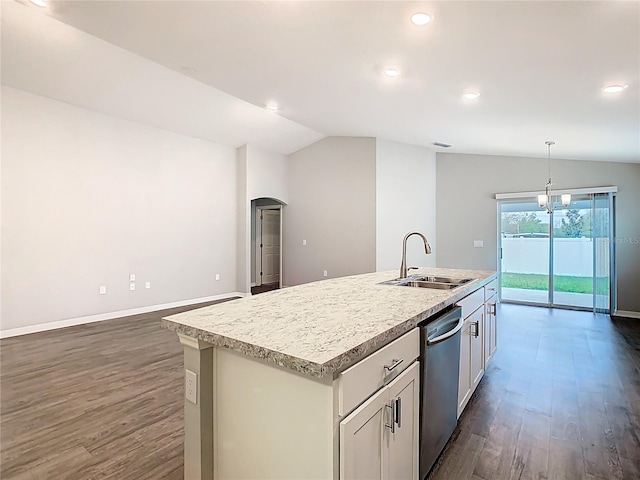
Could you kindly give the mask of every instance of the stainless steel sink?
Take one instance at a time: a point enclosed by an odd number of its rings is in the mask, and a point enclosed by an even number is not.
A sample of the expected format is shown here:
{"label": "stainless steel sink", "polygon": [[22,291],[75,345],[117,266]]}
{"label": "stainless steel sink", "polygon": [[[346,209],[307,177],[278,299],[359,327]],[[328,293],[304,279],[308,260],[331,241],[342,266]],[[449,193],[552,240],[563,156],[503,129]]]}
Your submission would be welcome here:
{"label": "stainless steel sink", "polygon": [[436,289],[447,290],[452,290],[474,280],[473,278],[457,278],[451,277],[429,276],[413,275],[406,278],[400,278],[387,281],[380,283],[386,285]]}
{"label": "stainless steel sink", "polygon": [[462,285],[461,283],[445,283],[441,282],[419,281],[411,281],[401,286],[417,287],[424,288],[439,289],[448,290],[456,288]]}

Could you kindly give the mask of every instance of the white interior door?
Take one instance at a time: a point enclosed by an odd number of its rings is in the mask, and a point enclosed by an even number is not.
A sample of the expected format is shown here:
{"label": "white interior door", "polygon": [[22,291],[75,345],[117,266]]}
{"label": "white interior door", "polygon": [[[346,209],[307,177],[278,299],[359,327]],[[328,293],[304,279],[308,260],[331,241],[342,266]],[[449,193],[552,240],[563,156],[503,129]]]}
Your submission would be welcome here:
{"label": "white interior door", "polygon": [[260,254],[261,278],[260,283],[265,284],[278,283],[280,279],[280,210],[260,210],[261,214],[261,233]]}

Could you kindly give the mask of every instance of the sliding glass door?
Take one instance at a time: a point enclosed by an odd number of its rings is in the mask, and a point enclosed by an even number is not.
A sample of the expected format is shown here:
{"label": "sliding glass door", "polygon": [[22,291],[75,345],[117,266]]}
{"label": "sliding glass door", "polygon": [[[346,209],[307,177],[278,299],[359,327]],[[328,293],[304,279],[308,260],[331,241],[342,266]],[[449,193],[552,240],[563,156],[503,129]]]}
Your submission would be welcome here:
{"label": "sliding glass door", "polygon": [[612,290],[614,285],[613,258],[613,193],[596,193],[592,194],[574,194],[568,208],[557,207],[550,214],[539,208],[535,197],[499,201],[501,297],[503,301],[509,302],[592,310],[600,312],[609,312],[612,307]]}
{"label": "sliding glass door", "polygon": [[501,202],[500,207],[500,213],[501,289],[502,300],[521,303],[544,304],[549,304],[550,265],[549,261],[550,243],[550,216],[540,210],[536,200],[522,199],[514,202]]}
{"label": "sliding glass door", "polygon": [[552,264],[553,274],[551,278],[549,304],[553,305],[593,309],[594,304],[593,291],[594,266],[593,257],[593,223],[591,219],[592,202],[589,195],[574,195],[570,206],[566,209],[560,208],[553,211],[551,215],[553,223],[552,240]]}

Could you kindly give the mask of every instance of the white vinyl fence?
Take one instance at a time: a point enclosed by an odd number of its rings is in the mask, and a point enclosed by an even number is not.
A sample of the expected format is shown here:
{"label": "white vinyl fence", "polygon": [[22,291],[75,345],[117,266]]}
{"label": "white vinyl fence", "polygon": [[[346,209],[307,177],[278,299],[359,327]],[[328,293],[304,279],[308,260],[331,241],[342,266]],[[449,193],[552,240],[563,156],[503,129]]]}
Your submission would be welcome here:
{"label": "white vinyl fence", "polygon": [[[502,238],[502,272],[520,273],[549,274],[549,238],[523,238]],[[554,242],[554,275],[593,277],[593,238],[556,238]],[[607,267],[609,260],[607,245],[608,238],[594,240],[603,244],[598,246],[604,254],[599,256],[598,261],[602,263],[597,271],[602,272],[608,271]]]}

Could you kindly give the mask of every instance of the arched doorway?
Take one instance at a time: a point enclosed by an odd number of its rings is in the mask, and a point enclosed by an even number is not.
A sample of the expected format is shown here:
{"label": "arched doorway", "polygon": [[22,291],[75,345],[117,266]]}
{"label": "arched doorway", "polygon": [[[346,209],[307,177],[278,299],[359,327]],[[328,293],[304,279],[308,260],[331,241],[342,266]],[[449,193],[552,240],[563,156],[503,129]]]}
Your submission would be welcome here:
{"label": "arched doorway", "polygon": [[259,198],[251,200],[251,293],[255,294],[280,288],[282,284],[282,219],[283,203],[277,199],[269,198]]}

